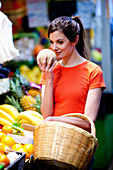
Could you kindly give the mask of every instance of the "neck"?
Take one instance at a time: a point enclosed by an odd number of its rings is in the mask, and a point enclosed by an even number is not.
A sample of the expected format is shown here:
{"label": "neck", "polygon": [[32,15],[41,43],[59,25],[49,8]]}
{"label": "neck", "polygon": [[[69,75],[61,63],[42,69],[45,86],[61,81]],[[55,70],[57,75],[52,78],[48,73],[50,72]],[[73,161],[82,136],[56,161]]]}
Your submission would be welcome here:
{"label": "neck", "polygon": [[87,60],[85,59],[78,54],[79,55],[77,55],[73,57],[68,60],[62,59],[61,61],[61,65],[65,67],[72,67],[82,63]]}

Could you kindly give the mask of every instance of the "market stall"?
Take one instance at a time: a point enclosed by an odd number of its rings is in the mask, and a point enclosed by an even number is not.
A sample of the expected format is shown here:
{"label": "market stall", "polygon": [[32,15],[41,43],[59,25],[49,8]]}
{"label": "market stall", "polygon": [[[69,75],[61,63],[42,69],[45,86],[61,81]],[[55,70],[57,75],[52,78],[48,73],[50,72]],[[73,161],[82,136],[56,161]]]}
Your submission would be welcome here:
{"label": "market stall", "polygon": [[[1,114],[0,121],[1,128],[0,132],[2,132],[3,126],[8,125],[14,130],[10,133],[8,131],[8,136],[12,137],[17,146],[28,144],[33,145],[33,138],[35,126],[43,121],[43,118],[40,111],[41,99],[41,86],[39,86],[39,82],[41,77],[41,72],[36,62],[36,58],[39,51],[45,48],[49,48],[49,42],[47,38],[47,26],[49,22],[49,19],[53,19],[55,15],[59,15],[57,8],[59,5],[60,1],[55,1],[47,0],[48,4],[44,3],[47,1],[40,2],[42,1],[35,2],[37,1],[23,0],[19,1],[17,0],[14,2],[13,0],[7,1],[1,0],[2,4],[2,8],[1,9],[4,13],[1,12],[0,13],[1,20],[0,21],[0,25],[4,25],[4,27],[0,27],[1,32],[0,45],[0,116]],[[112,80],[111,64],[110,43],[110,39],[109,19],[108,21],[110,12],[106,6],[105,1],[101,1],[97,1],[98,4],[102,2],[102,11],[105,13],[102,16],[103,23],[101,23],[101,16],[99,12],[95,13],[93,8],[97,5],[91,1],[78,1],[77,5],[74,0],[72,4],[70,0],[68,2],[68,4],[65,0],[65,10],[63,5],[64,1],[61,2],[61,8],[58,10],[63,13],[64,11],[69,13],[72,12],[78,12],[77,15],[82,15],[85,17],[82,17],[86,30],[87,39],[89,47],[91,51],[91,59],[103,68],[104,73],[108,92],[103,93],[98,116],[97,120],[95,123],[97,131],[96,135],[99,143],[97,150],[95,154],[95,160],[93,166],[94,169],[103,168],[108,168],[109,164],[112,159],[113,155],[113,149],[112,145],[113,133],[112,123],[113,119],[112,100]],[[9,145],[3,152],[7,154],[11,152],[15,152],[21,156],[15,160],[13,164],[12,162],[8,167],[14,166],[15,169],[21,165],[27,169],[34,166],[33,161],[33,156],[32,154],[26,157],[27,153],[23,154],[21,149],[17,151]],[[50,4],[49,16],[47,12],[47,7]],[[72,11],[68,10],[67,6],[71,7]],[[38,8],[35,7],[38,2]],[[107,33],[105,32],[107,25]],[[107,18],[106,15],[106,8],[107,10]],[[102,35],[104,33],[106,37]],[[39,165],[39,162],[36,163]],[[10,20],[9,22],[8,17]]]}
{"label": "market stall", "polygon": [[[33,149],[33,134],[35,126],[43,121],[43,118],[40,112],[41,93],[40,92],[41,87],[35,84],[35,82],[29,82],[22,74],[22,69],[19,70],[19,66],[15,70],[8,67],[5,63],[11,61],[20,56],[20,48],[16,47],[13,41],[12,28],[12,23],[4,13],[0,12],[0,29],[1,33],[0,44],[0,168],[3,169],[27,169],[31,159],[32,159]],[[40,70],[38,70],[38,76],[41,75]],[[34,68],[36,73],[37,68]]]}

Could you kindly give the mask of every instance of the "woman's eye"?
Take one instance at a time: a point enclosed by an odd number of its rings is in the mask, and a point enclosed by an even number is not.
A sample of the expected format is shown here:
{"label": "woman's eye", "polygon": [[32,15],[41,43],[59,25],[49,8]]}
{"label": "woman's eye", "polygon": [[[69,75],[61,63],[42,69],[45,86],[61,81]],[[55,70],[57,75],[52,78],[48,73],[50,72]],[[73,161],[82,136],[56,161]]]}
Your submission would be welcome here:
{"label": "woman's eye", "polygon": [[57,43],[62,44],[63,44],[63,41],[60,41]]}

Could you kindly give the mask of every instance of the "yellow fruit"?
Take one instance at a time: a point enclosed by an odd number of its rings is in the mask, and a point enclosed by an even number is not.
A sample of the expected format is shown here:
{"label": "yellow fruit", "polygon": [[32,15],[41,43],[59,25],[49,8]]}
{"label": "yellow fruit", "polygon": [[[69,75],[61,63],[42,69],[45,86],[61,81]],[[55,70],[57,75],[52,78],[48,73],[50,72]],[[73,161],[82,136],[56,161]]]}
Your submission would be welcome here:
{"label": "yellow fruit", "polygon": [[26,157],[24,158],[28,159],[29,157],[29,155],[27,149],[26,150],[23,146],[16,149],[18,150],[15,151],[24,152],[26,153]]}
{"label": "yellow fruit", "polygon": [[1,149],[0,154],[3,149],[4,153],[5,151],[10,149],[7,145],[1,142],[0,143],[0,147]]}
{"label": "yellow fruit", "polygon": [[0,154],[3,154],[5,151],[5,144],[0,142]]}
{"label": "yellow fruit", "polygon": [[20,104],[24,110],[36,110],[36,108],[32,105],[36,104],[36,100],[31,96],[25,95],[20,99]]}
{"label": "yellow fruit", "polygon": [[33,154],[34,147],[33,144],[27,143],[29,144],[24,144],[23,146],[28,152],[29,156]]}
{"label": "yellow fruit", "polygon": [[32,116],[35,120],[37,123],[36,125],[42,122],[42,120],[37,117],[32,115]]}
{"label": "yellow fruit", "polygon": [[10,163],[10,161],[8,157],[6,156],[8,155],[2,154],[0,156],[0,163],[4,163],[5,165],[6,168]]}
{"label": "yellow fruit", "polygon": [[4,134],[11,133],[13,132],[13,128],[9,125],[4,125],[2,128],[2,132],[6,133]]}
{"label": "yellow fruit", "polygon": [[38,66],[34,66],[32,70],[33,74],[38,77],[39,76],[41,72],[39,67]]}
{"label": "yellow fruit", "polygon": [[5,119],[0,117],[0,124],[3,125],[11,125],[13,124],[9,121]]}
{"label": "yellow fruit", "polygon": [[27,72],[31,70],[27,65],[24,64],[20,66],[19,69],[20,72]]}
{"label": "yellow fruit", "polygon": [[43,60],[46,55],[47,57],[46,65],[47,65],[49,61],[51,56],[53,57],[52,61],[52,65],[54,63],[56,59],[56,55],[52,50],[48,49],[43,49],[38,53],[37,58],[39,58],[41,64],[43,65]]}
{"label": "yellow fruit", "polygon": [[5,133],[0,131],[0,142],[1,140],[5,135],[6,137],[6,134]]}
{"label": "yellow fruit", "polygon": [[22,123],[27,124],[32,124],[26,119],[23,118],[19,121],[22,125]]}
{"label": "yellow fruit", "polygon": [[41,97],[41,91],[40,93],[39,89],[35,88],[32,87],[32,88],[28,90],[28,93],[33,97],[37,97],[39,94]]}
{"label": "yellow fruit", "polygon": [[1,140],[2,143],[6,144],[6,145],[11,147],[15,144],[15,140],[10,136],[6,135],[8,136],[4,136]]}
{"label": "yellow fruit", "polygon": [[18,148],[23,146],[21,145],[23,144],[17,143],[13,145],[12,148],[13,150],[17,151]]}
{"label": "yellow fruit", "polygon": [[30,122],[31,125],[37,125],[38,124],[37,119],[34,119],[36,118],[31,115],[23,112],[20,112],[18,116],[18,120],[26,119],[29,123]]}
{"label": "yellow fruit", "polygon": [[30,110],[26,111],[23,112],[29,114],[30,114],[35,117],[36,117],[41,120],[43,121],[44,119],[42,115],[36,111]]}
{"label": "yellow fruit", "polygon": [[0,109],[6,112],[14,118],[12,119],[16,119],[18,114],[19,114],[18,110],[13,106],[9,104],[2,104],[1,106],[0,104]]}
{"label": "yellow fruit", "polygon": [[0,117],[3,118],[8,121],[12,123],[14,122],[14,120],[12,116],[11,116],[6,112],[2,110],[0,110]]}
{"label": "yellow fruit", "polygon": [[8,150],[12,149],[8,146],[6,145],[5,145],[5,151]]}

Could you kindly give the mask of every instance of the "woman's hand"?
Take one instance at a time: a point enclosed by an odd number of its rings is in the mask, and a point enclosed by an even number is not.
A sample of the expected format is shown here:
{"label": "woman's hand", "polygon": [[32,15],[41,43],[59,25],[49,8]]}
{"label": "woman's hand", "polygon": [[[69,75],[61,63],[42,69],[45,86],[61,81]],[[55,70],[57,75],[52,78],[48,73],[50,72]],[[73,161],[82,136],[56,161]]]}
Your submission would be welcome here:
{"label": "woman's hand", "polygon": [[45,76],[46,78],[46,80],[53,80],[53,69],[57,61],[56,61],[52,64],[53,57],[51,56],[47,65],[47,56],[45,56],[43,60],[43,65],[41,64],[39,59],[37,56],[37,61],[38,65]]}
{"label": "woman's hand", "polygon": [[47,56],[45,56],[43,60],[43,63],[41,64],[39,59],[37,56],[37,62],[46,79],[46,81],[44,85],[42,85],[42,92],[40,93],[42,93],[41,97],[42,95],[41,111],[44,118],[49,117],[47,116],[52,116],[53,114],[53,81],[54,77],[53,73],[53,69],[57,61],[55,61],[52,65],[52,61],[53,57],[51,56],[47,65]]}

